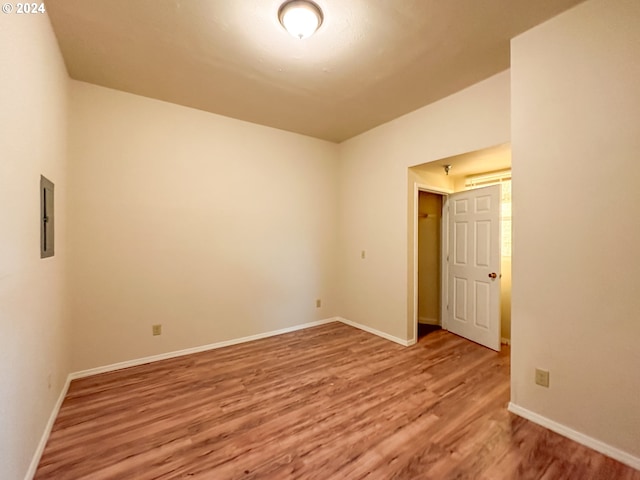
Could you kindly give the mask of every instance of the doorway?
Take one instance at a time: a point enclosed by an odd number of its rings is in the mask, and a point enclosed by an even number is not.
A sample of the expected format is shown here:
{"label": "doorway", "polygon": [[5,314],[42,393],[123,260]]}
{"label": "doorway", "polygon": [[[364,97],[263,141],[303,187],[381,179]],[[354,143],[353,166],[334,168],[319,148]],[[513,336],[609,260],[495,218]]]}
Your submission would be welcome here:
{"label": "doorway", "polygon": [[418,339],[432,332],[440,329],[442,325],[441,311],[442,295],[441,283],[442,273],[441,259],[442,255],[442,229],[443,195],[423,190],[418,190],[417,232],[417,250],[418,256],[417,267],[418,271],[417,280],[417,287],[418,297],[417,308],[418,312],[417,337]]}
{"label": "doorway", "polygon": [[[420,197],[426,192],[434,194],[441,199],[443,205],[440,226],[440,262],[434,273],[440,276],[440,314],[437,321],[444,330],[451,330],[451,310],[456,306],[461,307],[465,302],[449,305],[452,300],[449,295],[455,295],[454,286],[462,287],[463,279],[453,286],[448,276],[449,262],[447,254],[451,252],[453,238],[449,238],[450,218],[449,211],[459,194],[491,185],[500,184],[502,191],[499,220],[502,251],[497,254],[501,261],[488,272],[497,276],[489,282],[500,285],[499,304],[499,319],[501,334],[497,344],[489,348],[500,349],[499,344],[510,344],[510,297],[511,281],[510,277],[511,257],[510,235],[511,227],[510,197],[511,189],[511,151],[509,143],[494,147],[429,162],[409,168],[409,273],[409,283],[413,298],[408,299],[408,319],[409,344],[414,343],[422,336],[420,331],[435,323],[430,315],[424,315],[424,302],[419,298],[422,282],[419,277],[426,264],[420,260],[419,235],[426,211],[420,205]],[[492,291],[478,279],[467,280],[466,294],[482,301],[482,293]],[[475,232],[477,227],[484,227],[473,222],[468,225],[471,232]],[[472,312],[467,318],[482,318]],[[464,317],[464,312],[458,308],[458,317]],[[465,293],[464,289],[458,288],[458,293]],[[475,199],[468,205],[476,205]],[[465,297],[458,294],[458,299]]]}

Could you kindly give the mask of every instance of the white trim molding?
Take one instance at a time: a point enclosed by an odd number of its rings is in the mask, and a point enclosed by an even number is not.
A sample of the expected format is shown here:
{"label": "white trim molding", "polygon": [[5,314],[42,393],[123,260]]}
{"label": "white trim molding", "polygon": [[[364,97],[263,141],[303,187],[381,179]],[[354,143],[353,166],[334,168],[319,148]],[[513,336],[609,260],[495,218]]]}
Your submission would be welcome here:
{"label": "white trim molding", "polygon": [[257,334],[214,343],[150,356],[121,362],[117,363],[76,372],[70,374],[71,380],[131,367],[166,359],[178,357],[248,342],[322,325],[338,321],[335,317],[326,319],[310,322],[272,331]]}
{"label": "white trim molding", "polygon": [[54,406],[37,447],[25,476],[25,480],[32,480],[35,475],[38,466],[58,414],[69,388],[71,379],[69,374],[66,381]]}
{"label": "white trim molding", "polygon": [[405,340],[367,326],[339,317],[332,317],[326,319],[310,322],[276,330],[253,335],[175,351],[130,360],[80,371],[69,374],[69,380],[82,378],[102,373],[105,373],[166,359],[178,357],[248,342],[305,329],[330,323],[336,322],[340,322],[397,343],[404,346],[409,346],[415,343],[415,341]]}
{"label": "white trim molding", "polygon": [[501,337],[501,344],[508,345],[510,346],[511,344],[511,340],[505,337]]}
{"label": "white trim molding", "polygon": [[398,337],[391,335],[387,333],[362,324],[346,319],[342,317],[336,317],[336,320],[340,322],[353,327],[375,335],[399,344],[406,347],[413,345],[416,341],[414,339],[408,340],[404,340]]}
{"label": "white trim molding", "polygon": [[419,317],[418,320],[418,324],[435,325],[440,326],[440,322],[438,319],[432,318],[423,317]]}
{"label": "white trim molding", "polygon": [[603,454],[621,462],[635,469],[640,470],[640,458],[573,429],[518,405],[510,402],[508,406],[508,410],[513,413],[577,442]]}
{"label": "white trim molding", "polygon": [[331,318],[310,322],[281,329],[196,347],[149,356],[71,373],[68,376],[50,416],[44,431],[25,476],[25,480],[32,480],[35,474],[45,447],[60,409],[65,398],[72,380],[109,372],[162,360],[220,348],[261,339],[305,329],[335,322],[340,322],[405,346],[410,346],[416,341],[404,340],[373,328],[339,317],[331,317]]}

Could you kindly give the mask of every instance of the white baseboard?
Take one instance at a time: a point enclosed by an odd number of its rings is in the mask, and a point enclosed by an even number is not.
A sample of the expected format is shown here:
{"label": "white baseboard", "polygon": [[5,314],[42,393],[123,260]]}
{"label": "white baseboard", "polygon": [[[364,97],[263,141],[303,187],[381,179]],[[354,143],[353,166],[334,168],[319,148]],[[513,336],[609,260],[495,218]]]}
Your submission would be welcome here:
{"label": "white baseboard", "polygon": [[121,362],[71,373],[69,378],[74,379],[82,378],[102,373],[110,372],[161,360],[178,357],[239,344],[283,334],[338,321],[335,317],[326,319],[302,324],[277,330],[262,333],[258,334],[200,346],[150,356]]}
{"label": "white baseboard", "polygon": [[436,325],[440,326],[440,322],[438,319],[423,317],[419,317],[418,319],[418,323],[421,324],[432,325]]}
{"label": "white baseboard", "polygon": [[110,372],[157,361],[201,352],[225,347],[270,337],[334,322],[340,322],[345,324],[368,332],[404,346],[411,346],[416,340],[405,340],[375,329],[341,317],[330,318],[298,325],[277,330],[263,333],[195,347],[126,361],[71,373],[69,376],[70,380],[82,378],[102,373]]}
{"label": "white baseboard", "polygon": [[510,345],[511,345],[511,340],[504,337],[502,337],[501,340],[501,344]]}
{"label": "white baseboard", "polygon": [[508,410],[513,413],[566,437],[623,463],[635,469],[640,470],[640,458],[619,449],[568,427],[511,402],[508,404]]}
{"label": "white baseboard", "polygon": [[51,432],[59,411],[66,396],[71,380],[70,376],[67,376],[67,378],[49,418],[37,447],[25,476],[25,480],[32,480],[35,475],[38,466]]}
{"label": "white baseboard", "polygon": [[[334,317],[326,319],[293,326],[282,329],[230,340],[132,360],[72,373],[69,374],[52,411],[28,470],[25,476],[25,480],[33,479],[45,447],[59,411],[69,388],[71,380],[139,365],[165,359],[177,357],[238,344],[291,332],[334,322],[340,322],[394,342],[403,346],[409,346],[415,343],[415,339],[405,340],[375,329],[341,317]],[[579,432],[520,406],[510,402],[508,406],[509,411],[621,462],[635,469],[640,470],[640,458]]]}
{"label": "white baseboard", "polygon": [[341,317],[336,317],[336,320],[347,325],[354,327],[375,335],[381,337],[399,344],[405,346],[409,346],[416,342],[413,340],[404,340],[400,338],[370,327],[352,321]]}
{"label": "white baseboard", "polygon": [[24,480],[31,480],[34,476],[54,423],[72,380],[140,365],[157,361],[230,346],[292,332],[334,322],[340,322],[405,346],[409,346],[416,341],[407,341],[372,328],[340,317],[329,318],[263,333],[200,346],[131,360],[94,368],[70,373],[51,414]]}

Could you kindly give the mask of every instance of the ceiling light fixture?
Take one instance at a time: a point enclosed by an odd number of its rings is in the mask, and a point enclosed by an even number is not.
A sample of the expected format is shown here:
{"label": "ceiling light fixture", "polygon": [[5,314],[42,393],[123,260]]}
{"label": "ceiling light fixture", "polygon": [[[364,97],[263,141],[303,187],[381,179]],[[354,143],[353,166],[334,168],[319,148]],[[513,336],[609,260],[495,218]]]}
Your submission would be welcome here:
{"label": "ceiling light fixture", "polygon": [[302,39],[311,36],[321,25],[323,21],[323,14],[320,8],[314,2],[307,0],[294,0],[283,3],[278,14],[280,22],[287,31],[296,38]]}

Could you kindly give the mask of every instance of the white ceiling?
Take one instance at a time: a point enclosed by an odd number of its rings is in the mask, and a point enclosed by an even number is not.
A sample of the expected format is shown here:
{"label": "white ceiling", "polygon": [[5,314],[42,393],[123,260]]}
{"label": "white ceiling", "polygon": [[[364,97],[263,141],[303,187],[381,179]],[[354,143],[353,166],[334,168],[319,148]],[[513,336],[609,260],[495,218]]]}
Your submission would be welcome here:
{"label": "white ceiling", "polygon": [[509,39],[583,0],[315,0],[324,12],[324,23],[315,35],[302,41],[292,37],[278,24],[277,13],[283,0],[46,0],[45,3],[71,78],[261,124],[339,142],[458,91],[509,67]]}

